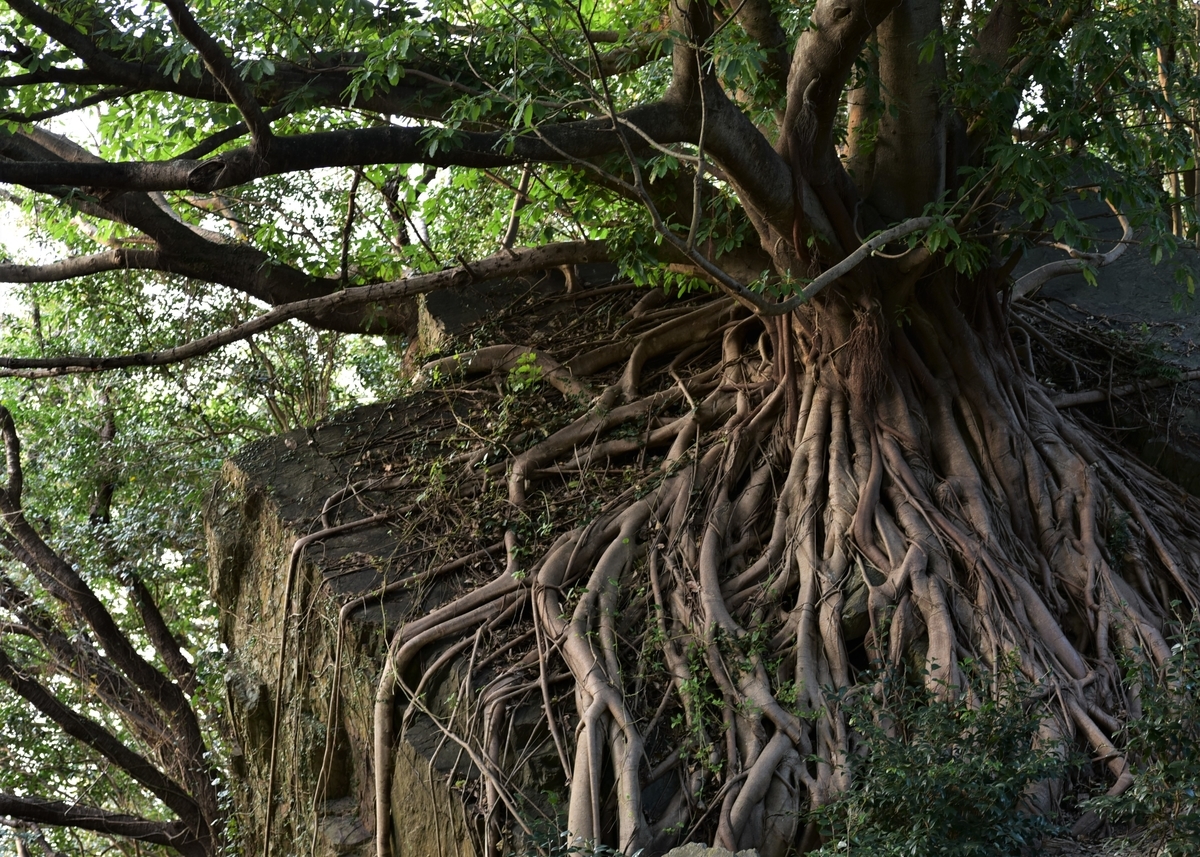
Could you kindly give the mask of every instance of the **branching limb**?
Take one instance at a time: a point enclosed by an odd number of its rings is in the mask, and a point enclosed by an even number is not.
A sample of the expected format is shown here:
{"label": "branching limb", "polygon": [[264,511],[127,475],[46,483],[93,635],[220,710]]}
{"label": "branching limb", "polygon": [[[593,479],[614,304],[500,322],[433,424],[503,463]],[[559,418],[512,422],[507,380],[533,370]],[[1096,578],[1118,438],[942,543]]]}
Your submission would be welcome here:
{"label": "branching limb", "polygon": [[259,104],[218,43],[199,25],[182,0],[162,0],[180,32],[198,51],[209,70],[220,83],[244,119],[253,137],[256,149],[265,150],[272,138],[269,122],[263,113]]}
{"label": "branching limb", "polygon": [[106,371],[128,367],[169,365],[212,352],[233,342],[244,340],[294,318],[309,316],[320,318],[344,308],[373,304],[385,304],[404,298],[491,278],[581,262],[596,261],[607,257],[602,242],[580,241],[509,251],[472,264],[386,283],[351,288],[325,296],[284,304],[247,322],[191,342],[165,350],[110,357],[88,356],[49,358],[0,358],[0,376],[33,378]]}
{"label": "branching limb", "polygon": [[157,797],[186,823],[193,836],[204,839],[209,835],[208,826],[200,807],[179,784],[170,780],[146,759],[128,748],[98,723],[64,705],[46,688],[23,673],[4,651],[0,649],[0,681],[2,681],[70,736],[95,750],[123,770]]}
{"label": "branching limb", "polygon": [[168,627],[156,600],[148,588],[138,575],[132,575],[129,581],[134,603],[148,635],[157,652],[185,694],[190,695],[196,689],[197,679],[193,665],[184,657],[180,643]]}
{"label": "branching limb", "polygon": [[768,0],[723,0],[723,5],[732,12],[738,23],[750,38],[754,39],[766,55],[764,69],[769,77],[782,87],[786,86],[790,59],[786,34],[772,5]]}
{"label": "branching limb", "polygon": [[806,303],[838,279],[847,274],[877,251],[891,242],[930,227],[936,220],[931,217],[912,218],[869,239],[838,263],[827,269],[792,297],[784,301],[773,303],[738,282],[693,248],[690,252],[685,242],[664,226],[660,232],[668,241],[686,255],[714,282],[742,303],[762,315],[777,316],[786,314]]}
{"label": "branching limb", "polygon": [[[273,137],[267,152],[253,146],[230,150],[206,161],[187,160],[119,162],[0,161],[0,181],[35,188],[64,185],[128,191],[183,190],[210,192],[250,182],[259,178],[327,167],[364,167],[377,164],[420,163],[436,166],[501,167],[531,162],[561,163],[560,150],[579,158],[593,158],[622,150],[627,135],[615,130],[608,118],[549,125],[514,138],[504,132],[459,132],[431,152],[427,127],[386,126]],[[663,102],[634,107],[621,114],[663,144],[691,141],[694,131],[678,104]],[[0,155],[19,156],[0,135]],[[641,148],[636,140],[629,144]]]}
{"label": "branching limb", "polygon": [[152,844],[171,847],[183,855],[201,857],[208,853],[189,832],[177,822],[162,822],[114,812],[74,802],[53,801],[35,797],[0,794],[0,815],[31,823],[75,828],[109,834]]}
{"label": "branching limb", "polygon": [[[8,410],[0,405],[0,431],[4,436],[9,464],[8,485],[0,494],[0,508],[5,546],[16,555],[46,590],[79,614],[95,634],[107,657],[123,672],[148,702],[162,711],[173,732],[177,751],[184,762],[187,791],[172,786],[170,798],[159,796],[185,819],[200,838],[209,837],[208,822],[219,815],[208,752],[198,721],[180,687],[145,659],[115,621],[112,615],[72,564],[59,555],[26,520],[19,494],[12,489],[20,483],[19,441]],[[110,736],[100,727],[65,707],[47,691],[26,677],[9,662],[0,677],[69,733],[82,740],[99,742],[117,764],[139,766],[145,762]],[[142,775],[132,774],[150,788],[165,789],[166,779],[156,770],[142,770]]]}
{"label": "branching limb", "polygon": [[11,283],[32,283],[64,281],[97,273],[128,269],[161,270],[160,254],[155,250],[119,248],[98,253],[73,257],[56,262],[40,265],[0,264],[0,282]]}
{"label": "branching limb", "polygon": [[1012,293],[1014,298],[1024,297],[1054,278],[1065,275],[1110,265],[1122,256],[1133,238],[1133,231],[1130,220],[1109,201],[1109,205],[1122,227],[1123,235],[1108,253],[1088,253],[1063,244],[1055,244],[1054,246],[1067,252],[1072,258],[1049,263],[1039,267],[1021,277],[1013,285]]}

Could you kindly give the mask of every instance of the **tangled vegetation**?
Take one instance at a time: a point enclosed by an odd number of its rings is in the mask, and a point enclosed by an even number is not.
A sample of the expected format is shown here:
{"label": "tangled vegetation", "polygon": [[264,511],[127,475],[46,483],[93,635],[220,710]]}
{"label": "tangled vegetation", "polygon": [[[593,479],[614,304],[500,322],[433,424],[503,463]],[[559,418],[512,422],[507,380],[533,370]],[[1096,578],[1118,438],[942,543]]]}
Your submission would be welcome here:
{"label": "tangled vegetation", "polygon": [[[986,716],[990,675],[1012,666],[1046,703],[1036,716],[1039,744],[1088,748],[1115,798],[1137,781],[1125,730],[1141,704],[1120,663],[1163,669],[1178,618],[1200,607],[1200,506],[1083,419],[1032,374],[1011,338],[1012,300],[1061,273],[1093,273],[1139,239],[1156,261],[1196,235],[1195,74],[1194,9],[1178,3],[881,0],[359,3],[331,9],[308,0],[273,5],[6,0],[0,23],[7,103],[0,135],[0,177],[64,258],[0,263],[0,279],[53,293],[68,322],[47,343],[34,304],[25,353],[0,357],[0,373],[27,382],[177,366],[299,324],[345,332],[415,336],[421,296],[456,285],[561,268],[569,297],[595,312],[624,286],[583,287],[579,267],[605,261],[651,289],[620,306],[618,331],[587,342],[565,328],[436,358],[417,373],[422,385],[464,384],[518,398],[535,392],[554,417],[530,424],[515,401],[500,402],[503,443],[483,432],[435,470],[348,486],[325,503],[323,527],[366,526],[398,513],[357,509],[366,493],[413,488],[416,498],[491,498],[504,509],[496,539],[422,571],[422,580],[465,567],[481,548],[501,558],[496,573],[393,631],[375,696],[374,819],[376,857],[392,855],[389,757],[404,717],[423,706],[422,687],[452,657],[470,650],[470,729],[446,729],[482,775],[486,854],[499,850],[505,828],[529,826],[505,775],[515,700],[534,698],[569,788],[561,800],[571,841],[652,854],[691,837],[774,856],[820,844],[809,813],[852,791],[858,726],[842,702],[863,691],[869,664],[914,670],[935,702]],[[1,492],[0,678],[37,724],[51,722],[120,778],[96,803],[42,796],[29,769],[0,795],[0,812],[23,823],[82,828],[198,855],[219,854],[230,834],[211,728],[201,721],[185,647],[154,600],[130,581],[139,610],[121,612],[88,581],[111,557],[76,563],[27,509],[18,427],[0,410],[7,476]],[[70,341],[72,309],[131,301],[124,343],[86,354]],[[1082,194],[1106,200],[1120,229],[1103,242],[1069,205]],[[1025,249],[1060,249],[1064,258],[1012,279]],[[516,622],[521,628],[501,654],[477,652],[476,639]],[[48,121],[94,107],[95,125],[85,134]],[[437,642],[447,652],[420,670],[419,655]],[[196,292],[201,311],[162,299]],[[211,313],[212,294],[245,298]]]}

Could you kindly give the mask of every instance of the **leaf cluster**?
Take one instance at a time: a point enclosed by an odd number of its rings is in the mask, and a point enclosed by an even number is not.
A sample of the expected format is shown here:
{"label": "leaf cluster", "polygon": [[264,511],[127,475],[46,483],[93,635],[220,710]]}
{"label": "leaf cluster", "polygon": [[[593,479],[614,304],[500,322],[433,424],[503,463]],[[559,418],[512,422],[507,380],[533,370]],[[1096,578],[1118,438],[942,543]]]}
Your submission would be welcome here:
{"label": "leaf cluster", "polygon": [[1120,796],[1099,796],[1085,803],[1084,808],[1096,811],[1106,820],[1130,823],[1148,830],[1151,837],[1160,841],[1162,857],[1181,857],[1200,851],[1200,751],[1200,617],[1195,617],[1175,635],[1169,659],[1158,669],[1146,661],[1127,664],[1126,683],[1136,689],[1142,716],[1128,718],[1125,737],[1127,755],[1134,770],[1134,784]]}
{"label": "leaf cluster", "polygon": [[849,761],[850,791],[813,813],[828,841],[817,855],[853,854],[859,857],[967,857],[1007,857],[1029,846],[1053,828],[1045,819],[1025,812],[1021,800],[1030,785],[1061,773],[1063,765],[1056,748],[1038,744],[1040,714],[1023,703],[1027,686],[1012,672],[995,682],[976,669],[972,678],[975,691],[952,699],[948,688],[914,687],[897,674],[882,673],[859,686],[867,692],[846,695],[841,701],[849,725],[859,738],[859,751]]}

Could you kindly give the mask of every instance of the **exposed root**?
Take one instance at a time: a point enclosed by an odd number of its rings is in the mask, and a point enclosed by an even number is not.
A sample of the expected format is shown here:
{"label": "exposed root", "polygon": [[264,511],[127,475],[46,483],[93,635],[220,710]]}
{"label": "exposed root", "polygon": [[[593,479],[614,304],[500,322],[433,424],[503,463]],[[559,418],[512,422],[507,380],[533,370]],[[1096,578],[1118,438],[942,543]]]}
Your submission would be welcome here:
{"label": "exposed root", "polygon": [[[440,724],[468,753],[483,780],[489,854],[502,828],[548,808],[505,783],[513,712],[532,705],[545,723],[542,752],[561,766],[568,794],[562,823],[575,839],[655,854],[688,836],[781,856],[805,837],[803,814],[846,787],[853,739],[835,695],[855,687],[869,664],[911,665],[939,697],[979,699],[967,658],[998,674],[1014,663],[1044,700],[1044,735],[1085,744],[1106,765],[1114,793],[1132,778],[1116,734],[1137,709],[1136,692],[1123,686],[1118,658],[1165,658],[1174,600],[1199,605],[1200,507],[1066,412],[1025,371],[1009,343],[1003,312],[990,296],[967,314],[953,302],[953,283],[933,278],[903,328],[889,328],[870,301],[809,307],[781,322],[750,317],[732,301],[638,309],[621,339],[554,356],[503,345],[430,364],[425,377],[461,370],[511,372],[522,360],[583,411],[559,427],[508,445],[507,475],[469,450],[455,490],[466,496],[500,482],[514,515],[581,491],[590,475],[615,468],[627,478],[586,518],[531,555],[529,535],[511,524],[503,537],[507,561],[500,575],[399,628],[392,638],[375,705],[376,854],[390,856],[389,767],[398,701],[420,709],[427,679],[471,651],[464,687],[477,686],[471,724]],[[477,653],[481,640],[514,621],[524,629],[491,656]],[[575,682],[572,699],[558,698],[551,685],[564,666]],[[414,658],[435,642],[446,646],[420,674]]]}

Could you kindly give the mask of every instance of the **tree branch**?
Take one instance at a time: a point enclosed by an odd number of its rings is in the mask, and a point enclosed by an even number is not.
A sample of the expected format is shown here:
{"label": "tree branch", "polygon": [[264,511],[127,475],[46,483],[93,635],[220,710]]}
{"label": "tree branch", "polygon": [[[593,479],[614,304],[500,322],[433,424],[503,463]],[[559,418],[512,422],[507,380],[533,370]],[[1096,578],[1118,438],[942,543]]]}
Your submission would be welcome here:
{"label": "tree branch", "polygon": [[63,281],[93,274],[126,269],[161,270],[161,259],[157,250],[119,248],[94,254],[73,257],[52,263],[37,265],[0,264],[0,282],[11,283],[34,283]]}
{"label": "tree branch", "polygon": [[1050,401],[1056,408],[1063,409],[1098,403],[1152,389],[1200,380],[1200,371],[1191,371],[1174,378],[1155,378],[1132,383],[1109,389],[1095,389],[1055,395],[1050,397]]}
{"label": "tree branch", "polygon": [[[208,750],[195,713],[180,688],[144,658],[114,620],[111,614],[74,567],[51,548],[25,518],[19,494],[13,491],[13,469],[10,463],[8,486],[0,495],[0,518],[6,531],[19,545],[25,565],[50,592],[70,605],[88,624],[106,655],[150,701],[167,715],[176,745],[174,749],[184,761],[183,768],[193,797],[187,797],[188,802],[197,806],[196,813],[202,827],[195,828],[197,836],[206,835],[207,818],[215,818],[219,812]],[[111,736],[100,727],[70,711],[35,683],[31,684],[10,665],[1,678],[58,723],[58,714],[65,718],[61,726],[76,737],[93,735],[98,741]],[[19,441],[8,409],[0,404],[0,428],[7,450],[13,450],[19,468]],[[128,763],[137,765],[145,761],[116,741],[119,746],[104,745]],[[191,824],[191,818],[164,797],[158,796]],[[162,775],[156,771],[144,774],[161,786]],[[35,695],[47,694],[40,704],[20,689]]]}
{"label": "tree branch", "polygon": [[[370,97],[353,99],[349,93],[354,76],[365,57],[334,52],[322,55],[320,63],[308,66],[276,60],[274,71],[246,89],[261,105],[290,100],[283,93],[303,93],[303,104],[359,109],[420,119],[439,119],[455,92],[471,90],[456,81],[463,74],[463,64],[450,61],[440,65],[430,61],[420,68],[406,68],[398,85],[378,88]],[[162,45],[148,50],[142,44],[128,44],[129,54],[140,58],[137,62],[123,60],[101,48],[71,24],[31,0],[13,0],[8,5],[22,17],[77,55],[87,65],[86,69],[55,69],[13,77],[17,84],[55,82],[128,87],[172,93],[188,98],[227,104],[232,97],[207,67],[197,77],[182,74],[177,80],[158,71],[167,53]],[[607,73],[620,73],[639,61],[653,59],[660,47],[652,34],[636,39],[629,55],[619,48],[604,66]],[[44,82],[35,75],[46,75]]]}
{"label": "tree branch", "polygon": [[180,32],[198,51],[209,70],[219,82],[241,114],[250,130],[258,149],[265,149],[272,138],[269,121],[264,115],[260,106],[220,46],[198,23],[188,10],[183,0],[162,0]]}
{"label": "tree branch", "polygon": [[472,264],[386,283],[351,288],[320,297],[285,304],[242,324],[170,349],[112,357],[0,358],[0,376],[32,378],[105,371],[127,367],[168,365],[209,353],[233,342],[246,339],[291,319],[305,316],[320,317],[346,307],[393,301],[442,289],[462,286],[473,282],[576,263],[600,261],[608,258],[603,242],[577,241],[506,251]]}
{"label": "tree branch", "polygon": [[796,42],[788,78],[786,111],[782,131],[789,146],[799,147],[792,155],[802,163],[815,164],[824,155],[832,151],[834,127],[846,82],[867,37],[899,4],[901,0],[863,0],[851,3],[844,0],[819,0],[812,14],[810,27],[803,32]]}
{"label": "tree branch", "polygon": [[[258,178],[325,167],[369,166],[374,164],[420,163],[438,166],[499,167],[531,162],[563,162],[556,148],[580,158],[592,158],[622,150],[623,131],[615,130],[607,118],[552,125],[511,138],[507,132],[457,132],[439,139],[440,132],[430,128],[389,126],[274,137],[268,152],[258,152],[252,147],[235,148],[207,161],[183,159],[138,162],[0,161],[0,181],[34,188],[61,185],[129,191],[184,190],[209,192],[246,183]],[[660,143],[689,142],[693,133],[675,105],[663,102],[634,108],[621,114]],[[0,154],[20,157],[9,140],[0,134]],[[630,137],[628,144],[641,151],[646,144]]]}
{"label": "tree branch", "polygon": [[[231,242],[220,236],[183,223],[157,195],[129,193],[79,200],[77,192],[62,188],[56,195],[70,197],[82,213],[135,227],[157,244],[157,258],[138,257],[150,269],[228,286],[273,306],[328,294],[341,288],[340,280],[311,276],[243,242]],[[74,142],[35,127],[22,136],[8,138],[9,146],[27,160],[79,162],[85,164],[103,162]],[[348,331],[408,330],[414,313],[410,307],[399,306],[382,315],[365,316],[353,309],[321,319],[302,318],[315,326]]]}
{"label": "tree branch", "polygon": [[10,112],[0,114],[0,120],[23,124],[29,124],[38,122],[77,111],[93,105],[124,97],[137,92],[133,87],[112,87],[92,94],[76,102],[66,104],[29,114]]}
{"label": "tree branch", "polygon": [[[86,635],[76,633],[69,635],[58,626],[50,614],[6,575],[0,575],[0,604],[22,623],[28,634],[40,644],[49,656],[54,667],[61,674],[71,676],[93,692],[121,717],[135,734],[148,746],[160,746],[169,739],[167,727],[160,714],[141,696],[137,694],[131,683],[97,652]],[[0,532],[0,545],[19,561],[28,565],[32,560],[7,533]]]}
{"label": "tree branch", "polygon": [[2,492],[9,500],[12,505],[20,506],[23,489],[23,475],[20,457],[20,439],[15,429],[15,425],[11,415],[7,408],[0,406],[0,434],[4,445],[6,469],[6,481]]}
{"label": "tree branch", "polygon": [[104,79],[89,69],[59,68],[53,68],[4,77],[0,77],[0,87],[8,89],[23,86],[47,83],[54,83],[76,85],[99,85],[105,83]]}
{"label": "tree branch", "polygon": [[138,575],[131,573],[129,583],[135,605],[151,642],[184,692],[190,695],[196,689],[197,681],[195,670],[183,655],[180,644],[168,627],[164,618],[152,594]]}
{"label": "tree branch", "polygon": [[185,855],[204,855],[198,841],[179,822],[162,822],[114,812],[73,802],[54,801],[41,798],[0,793],[0,815],[32,823],[88,830],[170,847]]}
{"label": "tree branch", "polygon": [[[31,0],[6,0],[7,5],[23,18],[72,52],[83,61],[91,73],[101,78],[103,83],[141,88],[150,88],[170,91],[170,78],[150,71],[155,66],[122,61],[102,50],[86,35],[69,22]],[[208,88],[211,95],[216,82],[210,78]]]}
{"label": "tree branch", "polygon": [[[177,155],[173,160],[199,160],[226,144],[243,136],[249,130],[244,123],[239,122],[213,134],[198,144]],[[279,105],[265,112],[264,116],[266,121],[270,123],[292,112],[294,108],[284,105]]]}
{"label": "tree branch", "polygon": [[786,33],[781,25],[770,0],[724,0],[724,6],[731,10],[738,23],[750,38],[754,39],[766,56],[764,67],[766,74],[782,88],[786,87],[790,62]]}
{"label": "tree branch", "polygon": [[[993,8],[970,55],[974,61],[1008,71],[1001,91],[1010,94],[1011,103],[1006,116],[1001,117],[998,124],[1007,133],[1016,117],[1019,106],[1019,95],[1037,57],[1031,53],[1017,54],[1016,49],[1026,35],[1036,31],[1038,40],[1047,43],[1054,43],[1074,25],[1076,11],[1069,7],[1055,20],[1049,24],[1037,14],[1038,4],[1025,4],[1017,0],[1003,0]],[[967,116],[967,150],[973,160],[977,160],[993,130],[983,115]]]}
{"label": "tree branch", "polygon": [[878,234],[866,241],[839,262],[824,271],[792,297],[782,302],[770,302],[727,275],[715,265],[693,249],[689,252],[685,242],[667,231],[671,243],[698,265],[714,282],[751,309],[765,316],[778,316],[792,311],[810,300],[838,279],[848,273],[887,244],[929,227],[937,221],[932,217],[921,217],[911,219]]}
{"label": "tree branch", "polygon": [[157,797],[198,835],[208,828],[198,805],[181,786],[168,778],[146,759],[128,748],[98,723],[68,708],[43,686],[22,673],[4,651],[0,649],[0,679],[19,695],[69,735],[100,753],[123,770]]}
{"label": "tree branch", "polygon": [[508,223],[500,244],[501,248],[506,250],[512,247],[516,240],[520,224],[520,212],[528,202],[528,192],[532,171],[532,165],[526,164],[523,168],[515,192],[513,204]]}
{"label": "tree branch", "polygon": [[1088,253],[1065,245],[1057,244],[1053,245],[1069,254],[1072,258],[1060,260],[1043,265],[1024,275],[1015,282],[1012,288],[1012,294],[1015,299],[1029,294],[1054,278],[1061,276],[1110,265],[1122,256],[1133,238],[1133,231],[1130,221],[1109,201],[1110,206],[1123,229],[1123,235],[1108,253]]}

